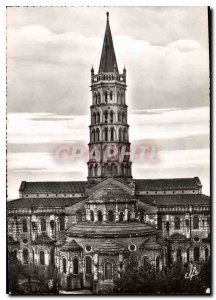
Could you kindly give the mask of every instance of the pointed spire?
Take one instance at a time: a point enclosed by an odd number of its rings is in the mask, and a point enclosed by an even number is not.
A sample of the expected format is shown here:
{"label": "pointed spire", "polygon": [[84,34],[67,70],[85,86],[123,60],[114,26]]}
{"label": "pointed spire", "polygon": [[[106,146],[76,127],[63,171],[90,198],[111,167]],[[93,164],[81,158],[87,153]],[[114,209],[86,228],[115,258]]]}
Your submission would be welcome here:
{"label": "pointed spire", "polygon": [[118,68],[115,53],[112,38],[112,36],[109,23],[109,12],[106,13],[107,17],[107,21],[104,39],[101,57],[99,70],[99,74],[101,72],[118,72]]}

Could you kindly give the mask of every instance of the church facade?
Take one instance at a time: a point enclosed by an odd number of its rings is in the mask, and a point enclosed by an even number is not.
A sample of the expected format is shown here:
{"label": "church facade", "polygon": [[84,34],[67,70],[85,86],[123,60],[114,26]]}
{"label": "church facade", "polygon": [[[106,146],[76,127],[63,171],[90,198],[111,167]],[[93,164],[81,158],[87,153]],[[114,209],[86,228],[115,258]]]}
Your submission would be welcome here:
{"label": "church facade", "polygon": [[199,265],[208,260],[210,253],[210,198],[202,193],[202,185],[198,177],[190,178],[158,179],[133,179],[132,174],[132,164],[130,157],[129,126],[127,120],[126,87],[126,68],[120,73],[117,64],[109,22],[109,15],[107,12],[107,22],[99,69],[97,73],[91,68],[91,81],[92,103],[90,110],[91,116],[89,149],[88,174],[87,181],[47,182],[22,182],[19,191],[20,198],[7,202],[8,245],[8,252],[13,254],[28,268],[36,268],[41,272],[53,274],[58,278],[60,289],[69,291],[80,289],[89,289],[96,293],[112,290],[115,279],[123,268],[127,259],[131,259],[135,264],[140,265],[151,262],[159,272],[174,262],[188,263],[192,261]]}

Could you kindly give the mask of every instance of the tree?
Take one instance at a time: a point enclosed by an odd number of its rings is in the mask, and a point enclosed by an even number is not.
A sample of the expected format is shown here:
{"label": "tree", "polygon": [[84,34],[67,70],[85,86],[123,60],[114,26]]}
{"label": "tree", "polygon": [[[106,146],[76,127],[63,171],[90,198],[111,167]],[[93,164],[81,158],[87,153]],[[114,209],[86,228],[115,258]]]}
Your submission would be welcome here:
{"label": "tree", "polygon": [[204,294],[208,286],[209,288],[209,283],[206,277],[209,269],[209,265],[204,264],[200,271],[198,275],[194,276],[191,280],[185,278],[185,273],[188,272],[188,265],[183,266],[182,264],[174,264],[166,270],[158,272],[155,268],[151,263],[147,263],[143,266],[139,267],[134,265],[132,261],[128,259],[125,265],[124,270],[120,272],[119,277],[115,280],[114,293],[123,294],[165,294],[163,295],[171,294],[175,294],[195,295]]}

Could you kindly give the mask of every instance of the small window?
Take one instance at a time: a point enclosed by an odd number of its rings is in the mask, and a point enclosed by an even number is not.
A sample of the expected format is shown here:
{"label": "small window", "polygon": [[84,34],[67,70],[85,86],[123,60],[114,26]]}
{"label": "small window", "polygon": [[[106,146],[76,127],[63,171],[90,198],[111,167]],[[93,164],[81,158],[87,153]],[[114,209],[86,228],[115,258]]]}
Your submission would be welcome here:
{"label": "small window", "polygon": [[157,225],[158,229],[162,229],[162,217],[160,216],[158,216],[157,222],[158,224]]}
{"label": "small window", "polygon": [[67,265],[66,258],[63,258],[62,262],[63,264],[63,273],[67,274],[66,273],[66,269]]}
{"label": "small window", "polygon": [[199,218],[198,217],[194,217],[193,220],[193,229],[199,229]]}
{"label": "small window", "polygon": [[112,264],[110,262],[106,262],[104,267],[105,269],[104,274],[105,272],[105,280],[112,280],[112,276],[113,268]]}
{"label": "small window", "polygon": [[92,275],[92,260],[88,255],[85,260],[85,273],[90,275],[91,273]]}
{"label": "small window", "polygon": [[194,250],[194,261],[199,261],[200,256],[200,252],[199,247],[195,247]]}
{"label": "small window", "polygon": [[23,243],[26,244],[28,243],[28,240],[27,239],[23,239]]}
{"label": "small window", "polygon": [[136,249],[136,248],[135,244],[131,244],[130,246],[129,244],[129,250],[131,251],[135,251]]}
{"label": "small window", "polygon": [[120,212],[119,217],[119,222],[122,222],[124,217],[124,213],[122,212]]}
{"label": "small window", "polygon": [[92,247],[89,245],[86,245],[85,249],[88,253],[89,252],[92,250]]}
{"label": "small window", "polygon": [[199,240],[200,240],[198,236],[195,236],[194,239],[195,242],[199,242]]}
{"label": "small window", "polygon": [[180,229],[180,218],[179,217],[175,217],[174,220],[174,229]]}
{"label": "small window", "polygon": [[46,220],[45,219],[41,219],[41,231],[44,232],[46,231]]}
{"label": "small window", "polygon": [[28,232],[27,220],[25,218],[23,221],[23,232]]}
{"label": "small window", "polygon": [[73,261],[73,274],[77,275],[78,273],[79,267],[78,264],[79,266],[79,262],[78,258],[74,258]]}
{"label": "small window", "polygon": [[45,265],[45,258],[44,251],[40,251],[40,265]]}
{"label": "small window", "polygon": [[189,219],[185,219],[185,223],[186,227],[189,227],[189,222],[190,224]]}
{"label": "small window", "polygon": [[28,249],[24,249],[23,252],[23,262],[24,264],[28,264],[28,258],[29,254],[28,253]]}
{"label": "small window", "polygon": [[64,217],[60,217],[59,222],[60,231],[64,231],[65,229],[65,218]]}
{"label": "small window", "polygon": [[114,214],[112,210],[111,209],[108,213],[108,220],[109,222],[113,222],[114,220]]}

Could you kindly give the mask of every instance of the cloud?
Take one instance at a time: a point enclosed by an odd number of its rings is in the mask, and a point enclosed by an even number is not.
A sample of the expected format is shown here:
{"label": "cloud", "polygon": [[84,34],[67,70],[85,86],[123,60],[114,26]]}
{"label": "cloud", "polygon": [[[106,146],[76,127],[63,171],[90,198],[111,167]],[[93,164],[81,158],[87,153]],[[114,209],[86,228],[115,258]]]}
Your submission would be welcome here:
{"label": "cloud", "polygon": [[[8,92],[8,112],[56,112],[62,114],[80,114],[87,113],[91,97],[89,89],[91,64],[95,66],[97,72],[102,46],[103,36],[86,36],[77,31],[70,31],[57,33],[41,24],[30,24],[17,28],[9,28],[7,34],[7,52],[8,60],[7,64],[8,80],[7,86]],[[128,85],[127,102],[132,109],[148,109],[174,107],[189,107],[204,106],[208,104],[209,98],[208,50],[195,40],[183,39],[162,45],[158,44],[153,45],[145,39],[137,39],[125,34],[118,34],[113,37],[119,69],[121,70],[125,64],[128,72],[127,77]]]}
{"label": "cloud", "polygon": [[197,41],[189,40],[180,40],[173,42],[168,45],[168,47],[173,48],[175,48],[179,50],[180,51],[194,51],[200,48],[201,48],[201,46]]}

